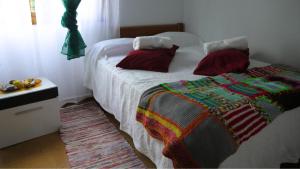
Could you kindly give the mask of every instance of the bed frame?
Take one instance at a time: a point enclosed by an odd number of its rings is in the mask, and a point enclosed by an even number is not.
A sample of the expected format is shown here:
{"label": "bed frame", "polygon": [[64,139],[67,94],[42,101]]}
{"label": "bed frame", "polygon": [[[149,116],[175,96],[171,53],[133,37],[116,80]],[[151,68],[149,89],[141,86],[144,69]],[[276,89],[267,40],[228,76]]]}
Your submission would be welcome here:
{"label": "bed frame", "polygon": [[164,32],[183,32],[185,31],[184,24],[182,23],[178,23],[176,24],[157,25],[139,26],[120,27],[120,37],[123,38],[132,38],[140,36],[149,36],[157,34]]}

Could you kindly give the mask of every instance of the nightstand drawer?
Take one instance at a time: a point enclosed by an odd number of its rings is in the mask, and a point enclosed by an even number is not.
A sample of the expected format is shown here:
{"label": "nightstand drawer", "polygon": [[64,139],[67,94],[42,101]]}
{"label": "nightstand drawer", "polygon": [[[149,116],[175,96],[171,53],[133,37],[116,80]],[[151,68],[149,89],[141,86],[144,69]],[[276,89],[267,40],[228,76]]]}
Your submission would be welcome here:
{"label": "nightstand drawer", "polygon": [[8,146],[31,139],[37,137],[50,133],[57,131],[59,129],[60,125],[59,104],[57,96],[56,98],[51,99],[33,103],[8,109],[0,110],[0,148]]}

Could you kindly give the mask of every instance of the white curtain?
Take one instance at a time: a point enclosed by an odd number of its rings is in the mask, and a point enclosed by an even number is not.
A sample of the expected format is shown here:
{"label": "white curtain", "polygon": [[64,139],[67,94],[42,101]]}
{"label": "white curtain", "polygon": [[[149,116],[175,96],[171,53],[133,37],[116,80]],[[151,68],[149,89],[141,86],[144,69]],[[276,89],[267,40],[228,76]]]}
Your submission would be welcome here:
{"label": "white curtain", "polygon": [[[60,25],[61,17],[64,11],[64,8],[61,0],[36,0],[36,5],[37,25],[31,25],[31,19],[28,0],[0,0],[0,82],[4,83],[12,79],[22,79],[30,77],[46,77],[58,85],[59,89],[59,97],[62,102],[80,99],[90,94],[83,86],[83,58],[67,61],[66,57],[60,54],[61,49],[67,30]],[[118,37],[119,33],[119,0],[82,0],[77,11],[78,13],[78,20],[79,30],[88,46],[87,50],[95,43],[102,40]]]}

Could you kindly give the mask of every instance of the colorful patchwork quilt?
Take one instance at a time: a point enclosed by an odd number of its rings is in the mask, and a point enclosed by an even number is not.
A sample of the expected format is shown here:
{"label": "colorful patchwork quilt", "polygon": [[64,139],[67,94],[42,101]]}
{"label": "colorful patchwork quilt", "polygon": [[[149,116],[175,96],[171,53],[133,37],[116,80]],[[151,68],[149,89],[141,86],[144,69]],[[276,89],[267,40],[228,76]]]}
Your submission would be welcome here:
{"label": "colorful patchwork quilt", "polygon": [[218,165],[237,150],[240,145],[262,130],[269,124],[279,115],[288,110],[298,107],[300,104],[300,71],[283,66],[276,65],[272,65],[261,68],[254,68],[245,73],[239,74],[230,73],[221,75],[214,77],[209,77],[194,81],[183,81],[172,83],[161,84],[148,90],[142,95],[138,108],[136,117],[138,121],[144,125],[150,135],[155,138],[163,141],[164,145],[163,154],[172,160],[175,168],[198,167],[205,168],[218,167]]}

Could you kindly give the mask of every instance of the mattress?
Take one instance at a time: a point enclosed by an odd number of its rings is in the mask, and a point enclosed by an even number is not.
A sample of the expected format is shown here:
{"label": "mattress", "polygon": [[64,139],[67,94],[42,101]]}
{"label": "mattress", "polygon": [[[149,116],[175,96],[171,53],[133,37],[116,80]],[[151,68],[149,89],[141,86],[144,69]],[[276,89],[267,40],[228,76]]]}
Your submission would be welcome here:
{"label": "mattress", "polygon": [[[148,89],[162,83],[174,82],[181,80],[195,80],[205,77],[192,74],[197,64],[203,57],[203,51],[201,47],[197,46],[189,46],[187,47],[183,47],[178,50],[169,68],[169,73],[164,73],[135,70],[125,70],[115,67],[125,56],[115,56],[107,58],[103,57],[98,59],[88,58],[93,56],[87,56],[87,60],[85,66],[89,68],[89,72],[85,76],[85,86],[92,90],[94,97],[101,106],[108,112],[114,115],[116,119],[120,122],[120,129],[130,135],[133,139],[134,144],[137,150],[138,150],[152,160],[158,168],[173,168],[172,161],[162,155],[163,146],[162,142],[151,137],[150,136],[141,124],[136,121],[136,111],[141,95]],[[259,67],[269,65],[252,59],[250,67]]]}

